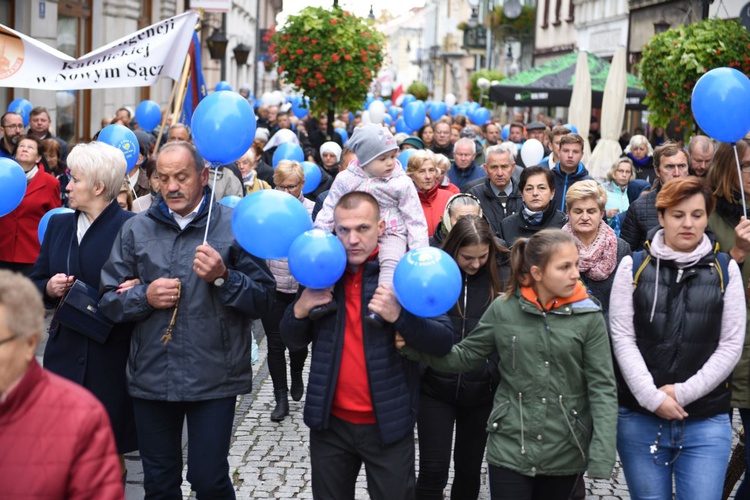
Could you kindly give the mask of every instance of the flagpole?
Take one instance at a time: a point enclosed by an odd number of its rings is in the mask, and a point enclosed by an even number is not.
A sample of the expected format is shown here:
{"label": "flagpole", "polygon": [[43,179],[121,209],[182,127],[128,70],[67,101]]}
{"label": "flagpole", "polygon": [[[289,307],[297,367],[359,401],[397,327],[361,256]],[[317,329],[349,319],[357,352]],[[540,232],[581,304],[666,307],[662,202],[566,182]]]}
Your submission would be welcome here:
{"label": "flagpole", "polygon": [[172,115],[171,125],[175,125],[179,119],[179,114],[182,108],[186,93],[190,72],[191,58],[189,54],[186,57],[185,65],[179,82],[178,89],[174,102],[174,105]]}
{"label": "flagpole", "polygon": [[[189,73],[190,59],[189,53],[186,57],[185,62],[181,76],[179,80],[175,82],[171,91],[165,110],[168,111],[163,114],[161,125],[157,139],[155,144],[158,149],[167,123],[168,112],[173,102],[175,98],[177,89],[182,81],[186,79],[185,72],[188,71]],[[173,125],[174,123],[169,124]]]}

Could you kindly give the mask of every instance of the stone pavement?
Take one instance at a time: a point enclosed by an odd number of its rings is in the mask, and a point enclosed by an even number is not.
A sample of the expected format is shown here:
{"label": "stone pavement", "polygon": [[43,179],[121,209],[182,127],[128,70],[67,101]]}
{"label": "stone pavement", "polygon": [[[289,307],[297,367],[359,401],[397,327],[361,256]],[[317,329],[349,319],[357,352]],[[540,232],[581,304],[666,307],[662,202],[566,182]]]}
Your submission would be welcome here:
{"label": "stone pavement", "polygon": [[[308,439],[308,430],[302,419],[303,400],[299,402],[290,401],[290,415],[280,423],[270,422],[269,415],[274,406],[273,388],[266,364],[266,344],[259,321],[254,325],[259,344],[259,362],[254,367],[253,393],[238,397],[233,436],[229,457],[230,471],[239,500],[268,498],[293,499],[312,499]],[[586,500],[621,500],[630,498],[624,477],[618,460],[612,480],[586,480]],[[136,452],[126,456],[128,475],[126,487],[126,500],[139,500],[144,498],[142,465],[138,456]],[[368,498],[364,467],[357,481],[355,496],[357,500]],[[484,500],[489,499],[485,465],[482,474],[482,488],[479,499]],[[185,480],[182,486],[184,499],[192,496],[189,483]],[[445,494],[448,499],[451,478]],[[43,345],[38,351],[40,363]],[[306,381],[309,365],[309,360],[305,372]],[[186,445],[186,434],[182,439]]]}

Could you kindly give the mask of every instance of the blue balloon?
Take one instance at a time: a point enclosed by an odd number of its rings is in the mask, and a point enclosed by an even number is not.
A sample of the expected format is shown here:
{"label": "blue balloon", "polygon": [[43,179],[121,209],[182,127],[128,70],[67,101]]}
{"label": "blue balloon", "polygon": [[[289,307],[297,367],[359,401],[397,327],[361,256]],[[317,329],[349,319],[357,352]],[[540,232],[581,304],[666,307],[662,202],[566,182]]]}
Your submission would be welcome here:
{"label": "blue balloon", "polygon": [[485,125],[490,119],[490,111],[483,107],[478,107],[473,113],[471,118],[473,123],[477,125]]}
{"label": "blue balloon", "polygon": [[468,111],[466,106],[464,105],[457,105],[451,108],[451,114],[452,116],[461,115],[467,115]]}
{"label": "blue balloon", "polygon": [[510,131],[510,124],[507,124],[503,126],[501,132],[501,136],[504,141],[508,139]]}
{"label": "blue balloon", "polygon": [[571,133],[579,134],[578,133],[578,131],[577,127],[570,123],[566,123],[568,124],[564,124],[563,126],[571,131]]}
{"label": "blue balloon", "polygon": [[289,249],[288,263],[291,274],[303,286],[313,289],[323,289],[333,286],[341,277],[346,269],[347,259],[346,251],[340,240],[335,236],[321,229],[313,229],[303,233],[295,239]]}
{"label": "blue balloon", "polygon": [[395,128],[397,133],[402,133],[411,134],[412,130],[406,123],[404,117],[402,116],[396,119]]}
{"label": "blue balloon", "polygon": [[308,194],[316,190],[320,184],[322,177],[322,173],[319,166],[313,162],[305,161],[301,163],[303,168],[305,179],[302,191],[303,194]]}
{"label": "blue balloon", "polygon": [[479,108],[480,106],[480,104],[479,103],[475,101],[471,101],[466,104],[465,107],[469,112],[473,111]]}
{"label": "blue balloon", "polygon": [[342,140],[342,144],[346,144],[349,138],[348,133],[345,128],[337,128],[333,131],[339,134]]}
{"label": "blue balloon", "polygon": [[401,109],[395,106],[392,106],[388,108],[388,113],[390,117],[395,121],[398,117],[401,111]]}
{"label": "blue balloon", "polygon": [[389,100],[384,101],[384,105],[386,109],[390,108],[393,104],[391,99],[387,99]]}
{"label": "blue balloon", "polygon": [[212,163],[227,164],[234,162],[245,154],[252,144],[255,138],[256,120],[253,110],[247,100],[237,93],[226,91],[217,91],[202,99],[196,108],[191,121],[194,144],[203,158]]}
{"label": "blue balloon", "polygon": [[137,107],[135,113],[136,122],[145,132],[150,132],[159,125],[162,118],[161,110],[159,106],[155,101],[149,100],[143,100]]}
{"label": "blue balloon", "polygon": [[0,217],[4,216],[16,209],[23,199],[25,195],[27,185],[26,178],[23,168],[14,160],[9,158],[0,158]]}
{"label": "blue balloon", "polygon": [[442,250],[434,247],[424,247],[408,251],[398,263],[394,272],[393,285],[395,293],[401,305],[412,314],[422,317],[434,317],[445,313],[453,307],[460,295],[462,283],[460,271],[457,264],[451,256]]}
{"label": "blue balloon", "polygon": [[273,260],[286,258],[292,243],[299,235],[308,230],[312,229],[312,220],[305,207],[299,200],[287,193],[276,190],[259,190],[243,198],[235,208],[232,218],[232,229],[236,240],[247,252],[260,258]]}
{"label": "blue balloon", "polygon": [[230,84],[226,81],[221,81],[216,84],[214,91],[231,91],[233,90]]}
{"label": "blue balloon", "polygon": [[235,208],[238,203],[242,200],[242,197],[234,195],[228,195],[223,197],[220,201],[221,204],[227,206],[231,208]]}
{"label": "blue balloon", "polygon": [[409,104],[415,101],[416,101],[416,97],[414,95],[410,94],[406,94],[403,99],[401,103],[401,107],[404,108]]}
{"label": "blue balloon", "polygon": [[412,130],[417,130],[423,126],[426,116],[426,107],[424,103],[420,101],[410,102],[404,109],[403,115],[406,125]]}
{"label": "blue balloon", "polygon": [[417,150],[415,149],[406,149],[400,153],[397,158],[403,169],[406,170],[407,168],[408,160],[411,156],[417,152]]}
{"label": "blue balloon", "polygon": [[112,124],[104,128],[99,134],[98,141],[108,144],[117,148],[123,153],[127,164],[127,171],[129,172],[136,167],[138,157],[140,152],[138,140],[132,130],[120,124]]}
{"label": "blue balloon", "polygon": [[65,207],[59,207],[50,210],[41,218],[38,227],[38,239],[40,244],[42,244],[49,222],[52,216],[57,214],[68,213],[72,213],[75,211]]}
{"label": "blue balloon", "polygon": [[388,126],[391,126],[393,123],[393,121],[390,115],[386,114],[383,117],[383,123]]}
{"label": "blue balloon", "polygon": [[443,102],[435,102],[430,106],[429,113],[430,118],[434,121],[436,121],[440,118],[445,115],[447,111],[447,105]]}
{"label": "blue balloon", "polygon": [[714,69],[704,74],[698,81],[693,90],[691,103],[693,114],[699,126],[707,135],[721,142],[733,143],[743,138],[750,130],[750,111],[747,106],[750,101],[750,79],[742,73],[734,68],[723,67]]}
{"label": "blue balloon", "polygon": [[273,167],[275,169],[280,160],[292,160],[300,163],[304,161],[304,153],[302,149],[299,145],[289,142],[288,143],[284,143],[278,146],[273,155]]}
{"label": "blue balloon", "polygon": [[296,117],[301,119],[308,115],[309,112],[308,107],[309,100],[307,97],[303,100],[301,96],[296,96],[295,95],[296,99],[292,101],[292,112]]}
{"label": "blue balloon", "polygon": [[30,101],[22,98],[19,98],[12,100],[8,107],[8,112],[13,112],[18,114],[22,117],[24,126],[25,127],[29,126],[30,113],[33,108],[33,106]]}

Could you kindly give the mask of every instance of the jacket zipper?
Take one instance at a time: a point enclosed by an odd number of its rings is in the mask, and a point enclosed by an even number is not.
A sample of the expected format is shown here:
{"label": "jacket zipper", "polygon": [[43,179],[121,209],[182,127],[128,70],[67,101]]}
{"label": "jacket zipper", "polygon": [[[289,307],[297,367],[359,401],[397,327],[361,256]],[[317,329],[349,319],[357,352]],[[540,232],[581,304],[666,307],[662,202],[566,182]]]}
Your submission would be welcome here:
{"label": "jacket zipper", "polygon": [[563,416],[566,423],[581,454],[585,463],[586,460],[586,455],[580,442],[578,438],[575,433],[564,407],[563,402],[563,396],[559,394],[559,403],[561,410]]}
{"label": "jacket zipper", "polygon": [[516,366],[516,350],[517,338],[516,336],[512,336],[511,346],[512,356],[512,368],[515,372]]}
{"label": "jacket zipper", "polygon": [[[461,340],[465,339],[466,315],[466,310],[468,290],[468,274],[464,278],[463,310]],[[456,387],[455,400],[458,401],[461,383],[462,374],[458,372],[457,382]]]}

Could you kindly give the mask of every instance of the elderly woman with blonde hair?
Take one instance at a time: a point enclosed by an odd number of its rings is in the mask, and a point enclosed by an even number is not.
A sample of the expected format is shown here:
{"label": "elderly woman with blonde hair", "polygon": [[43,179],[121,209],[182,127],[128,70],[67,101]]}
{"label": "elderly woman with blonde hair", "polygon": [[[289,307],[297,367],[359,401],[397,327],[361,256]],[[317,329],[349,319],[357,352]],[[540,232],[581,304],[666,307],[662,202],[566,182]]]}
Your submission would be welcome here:
{"label": "elderly woman with blonde hair", "polygon": [[592,180],[578,181],[570,187],[566,194],[566,204],[569,220],[561,229],[571,234],[576,238],[579,256],[579,264],[580,278],[587,287],[589,295],[595,297],[601,304],[606,319],[609,308],[609,297],[616,269],[622,258],[631,253],[629,245],[623,240],[617,237],[613,229],[603,221],[608,196],[603,187]]}
{"label": "elderly woman with blonde hair", "polygon": [[[122,209],[117,201],[126,171],[126,161],[121,151],[114,147],[100,142],[78,144],[71,150],[67,158],[71,179],[66,188],[69,196],[69,206],[76,212],[55,215],[49,221],[42,245],[31,276],[49,308],[56,308],[76,282],[80,281],[97,291],[100,284],[100,273],[122,225],[135,214]],[[44,353],[44,367],[87,388],[104,404],[113,428],[118,451],[121,455],[137,449],[137,442],[132,401],[126,390],[126,365],[130,348],[131,326],[127,324],[117,324],[102,337],[92,338],[90,332],[79,331],[75,325],[59,321],[56,314],[51,320],[49,337]]]}
{"label": "elderly woman with blonde hair", "polygon": [[406,168],[406,173],[414,182],[427,223],[429,237],[433,235],[442,218],[446,205],[451,196],[449,191],[441,189],[437,181],[438,173],[434,153],[428,150],[420,150],[409,157]]}
{"label": "elderly woman with blonde hair", "polygon": [[[289,413],[288,397],[290,392],[294,401],[300,401],[304,391],[304,385],[302,372],[308,353],[307,349],[299,351],[290,351],[291,390],[287,384],[286,347],[282,339],[279,325],[285,310],[295,299],[299,284],[290,273],[287,259],[266,261],[276,281],[276,292],[272,308],[261,318],[268,342],[268,365],[273,385],[276,405],[270,417],[273,422],[281,422]],[[305,180],[304,170],[298,161],[283,160],[278,163],[274,172],[275,189],[286,193],[298,199],[311,215],[314,203],[303,196],[302,191]]]}

